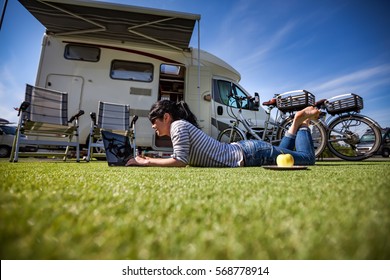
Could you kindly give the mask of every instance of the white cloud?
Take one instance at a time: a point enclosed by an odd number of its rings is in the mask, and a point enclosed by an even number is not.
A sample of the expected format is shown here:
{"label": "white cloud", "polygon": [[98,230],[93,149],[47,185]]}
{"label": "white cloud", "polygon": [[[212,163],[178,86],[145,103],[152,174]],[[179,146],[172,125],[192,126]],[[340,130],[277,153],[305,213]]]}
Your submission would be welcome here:
{"label": "white cloud", "polygon": [[0,117],[8,120],[12,122],[17,122],[17,113],[14,109],[14,107],[18,107],[22,101],[24,94],[24,84],[21,84],[19,80],[12,74],[16,71],[10,71],[11,67],[6,64],[1,67],[0,72],[0,76],[2,77],[0,81],[0,98],[1,102],[0,109]]}
{"label": "white cloud", "polygon": [[317,100],[324,98],[329,98],[338,95],[352,92],[362,96],[364,103],[364,108],[361,113],[372,118],[376,121],[383,127],[390,126],[390,116],[389,112],[390,100],[390,92],[385,91],[390,85],[390,64],[382,64],[376,66],[360,69],[350,73],[337,77],[329,77],[320,81],[315,81],[311,83],[306,88],[311,90],[315,95]]}
{"label": "white cloud", "polygon": [[[340,77],[334,78],[328,81],[326,81],[312,88],[316,91],[321,92],[331,92],[336,89],[340,91],[340,88],[344,88],[346,87],[351,88],[356,88],[364,85],[364,88],[371,87],[388,83],[390,84],[390,65],[385,64],[365,69],[362,69],[345,75]],[[381,77],[386,76],[385,79]]]}
{"label": "white cloud", "polygon": [[266,38],[259,47],[248,56],[243,56],[242,59],[238,60],[238,63],[242,65],[246,65],[249,63],[257,63],[269,54],[273,50],[282,45],[285,39],[294,29],[297,25],[297,21],[289,21],[283,26],[279,29],[274,32],[270,37]]}

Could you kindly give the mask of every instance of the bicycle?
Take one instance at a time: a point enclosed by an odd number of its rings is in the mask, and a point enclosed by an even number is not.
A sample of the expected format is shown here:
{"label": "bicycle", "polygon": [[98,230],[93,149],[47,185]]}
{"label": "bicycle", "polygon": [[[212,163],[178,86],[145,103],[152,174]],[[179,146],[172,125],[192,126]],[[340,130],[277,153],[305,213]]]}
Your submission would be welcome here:
{"label": "bicycle", "polygon": [[[228,143],[237,142],[243,140],[254,139],[266,141],[274,145],[278,145],[285,133],[290,127],[294,117],[294,112],[314,104],[314,95],[306,90],[295,90],[275,95],[275,97],[269,101],[261,103],[262,105],[267,107],[266,112],[266,119],[264,123],[264,128],[255,128],[250,125],[247,120],[243,117],[241,105],[244,98],[231,94],[229,97],[229,105],[226,105],[229,116],[233,118],[232,125],[219,133],[217,140]],[[313,123],[310,126],[316,158],[322,152],[324,148],[325,130]],[[234,113],[233,108],[228,106],[235,102],[238,106],[238,116]],[[259,102],[257,92],[254,98],[249,99],[257,106]],[[275,107],[278,109],[274,120],[271,119],[271,113]]]}
{"label": "bicycle", "polygon": [[[350,161],[356,161],[366,159],[372,156],[379,149],[382,140],[381,133],[381,129],[378,123],[372,119],[359,113],[363,108],[363,99],[357,94],[350,93],[336,96],[329,99],[324,99],[316,102],[315,106],[322,111],[321,116],[317,121],[312,121],[316,128],[321,131],[317,138],[319,144],[316,151],[316,156],[321,155],[327,146],[329,151],[336,156],[342,159]],[[370,142],[363,141],[369,137]],[[289,127],[293,121],[285,125]],[[277,136],[282,138],[283,134]]]}

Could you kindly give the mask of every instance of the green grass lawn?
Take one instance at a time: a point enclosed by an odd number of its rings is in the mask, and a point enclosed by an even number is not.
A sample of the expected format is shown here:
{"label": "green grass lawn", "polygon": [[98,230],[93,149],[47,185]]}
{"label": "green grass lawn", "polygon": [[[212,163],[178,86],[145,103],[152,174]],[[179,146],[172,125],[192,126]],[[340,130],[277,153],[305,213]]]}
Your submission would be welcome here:
{"label": "green grass lawn", "polygon": [[4,160],[0,161],[0,206],[0,258],[5,259],[390,259],[390,161],[380,162],[320,162],[306,171],[280,171],[266,170],[260,167],[246,168],[145,168],[139,167],[123,168],[109,168],[105,162],[84,163],[22,159],[17,164]]}

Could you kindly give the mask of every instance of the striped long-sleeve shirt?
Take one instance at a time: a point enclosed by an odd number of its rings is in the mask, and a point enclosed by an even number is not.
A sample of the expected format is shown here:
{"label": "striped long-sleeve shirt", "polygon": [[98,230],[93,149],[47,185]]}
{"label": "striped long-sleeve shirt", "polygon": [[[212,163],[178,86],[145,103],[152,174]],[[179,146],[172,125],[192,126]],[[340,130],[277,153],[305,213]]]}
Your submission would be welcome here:
{"label": "striped long-sleeve shirt", "polygon": [[233,144],[222,143],[204,133],[203,131],[197,128],[188,122],[183,120],[177,120],[172,123],[170,131],[173,148],[173,152],[172,157],[185,163],[192,166],[213,167],[238,167],[243,159],[243,153],[239,145]]}

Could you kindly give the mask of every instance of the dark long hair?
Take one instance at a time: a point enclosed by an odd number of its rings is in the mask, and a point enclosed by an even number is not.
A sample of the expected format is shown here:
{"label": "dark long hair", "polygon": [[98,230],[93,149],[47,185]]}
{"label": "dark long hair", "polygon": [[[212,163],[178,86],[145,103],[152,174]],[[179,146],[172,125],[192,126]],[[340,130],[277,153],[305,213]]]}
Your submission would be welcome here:
{"label": "dark long hair", "polygon": [[153,104],[149,112],[149,120],[153,123],[154,120],[163,118],[165,113],[169,113],[174,121],[177,120],[185,120],[189,122],[195,126],[199,128],[196,117],[191,111],[188,106],[184,101],[176,102],[168,100],[160,100]]}

